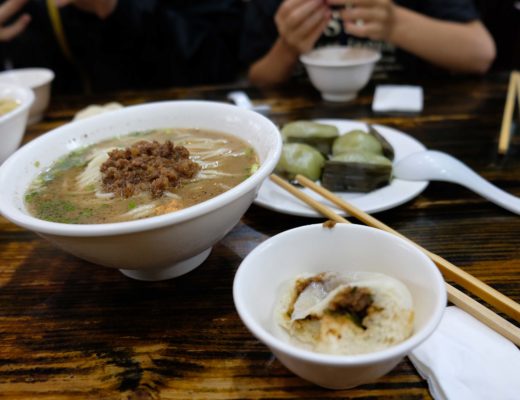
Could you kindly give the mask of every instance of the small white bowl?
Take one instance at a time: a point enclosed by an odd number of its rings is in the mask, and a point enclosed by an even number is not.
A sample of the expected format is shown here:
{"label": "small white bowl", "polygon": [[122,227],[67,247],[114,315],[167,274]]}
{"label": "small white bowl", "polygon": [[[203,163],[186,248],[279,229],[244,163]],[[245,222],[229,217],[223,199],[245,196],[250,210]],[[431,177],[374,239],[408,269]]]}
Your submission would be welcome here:
{"label": "small white bowl", "polygon": [[[0,199],[0,213],[15,224],[38,233],[64,250],[93,263],[122,270],[125,275],[142,280],[158,280],[172,278],[187,273],[201,264],[208,256],[213,245],[226,235],[238,222],[250,205],[264,179],[273,171],[281,152],[281,135],[273,123],[258,113],[227,104],[199,101],[174,101],[138,105],[99,115],[62,126],[30,142],[15,153],[0,167],[0,185],[2,192]],[[226,192],[202,203],[171,213],[128,222],[100,224],[67,224],[45,221],[31,216],[25,207],[24,196],[28,187],[38,174],[47,169],[54,161],[74,150],[109,138],[137,131],[173,127],[208,129],[232,134],[249,143],[256,151],[261,165],[254,174]]]}
{"label": "small white bowl", "polygon": [[11,84],[0,83],[0,98],[16,100],[20,103],[16,108],[0,117],[0,165],[12,153],[17,149],[21,142],[25,131],[30,107],[34,100],[34,95],[31,90],[23,87]]}
{"label": "small white bowl", "polygon": [[357,94],[368,82],[371,76],[374,66],[381,56],[380,52],[367,48],[363,48],[344,46],[331,46],[318,48],[301,56],[300,59],[307,71],[309,77],[312,83],[321,93],[323,98],[328,101],[339,102],[349,101],[355,98]]}
{"label": "small white bowl", "polygon": [[51,93],[51,83],[55,76],[53,71],[45,68],[20,68],[22,69],[8,70],[0,73],[0,82],[10,83],[32,89],[35,95],[35,100],[29,112],[29,118],[28,123],[31,124],[38,122],[43,118],[44,113],[47,109],[49,105]]}
{"label": "small white bowl", "polygon": [[[373,381],[390,371],[405,355],[431,335],[440,321],[447,299],[443,278],[432,261],[416,248],[404,240],[385,232],[373,228],[357,225],[337,224],[332,230],[317,224],[297,228],[284,232],[265,241],[251,252],[242,262],[236,274],[233,287],[233,297],[238,314],[251,333],[269,347],[282,364],[297,375],[320,386],[333,389],[345,389]],[[402,281],[408,288],[413,298],[415,317],[413,335],[406,340],[392,347],[376,352],[357,355],[334,355],[318,353],[300,348],[277,336],[273,312],[280,294],[280,288],[301,273],[317,273],[325,271],[341,272],[354,271],[381,272]]]}

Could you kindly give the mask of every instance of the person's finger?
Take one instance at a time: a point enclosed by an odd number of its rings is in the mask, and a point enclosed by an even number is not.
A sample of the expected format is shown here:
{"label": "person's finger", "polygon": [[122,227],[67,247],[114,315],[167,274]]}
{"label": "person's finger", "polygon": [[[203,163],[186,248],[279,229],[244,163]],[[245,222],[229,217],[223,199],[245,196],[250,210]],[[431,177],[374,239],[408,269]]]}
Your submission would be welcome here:
{"label": "person's finger", "polygon": [[342,10],[341,15],[342,19],[346,22],[361,20],[366,22],[375,21],[385,21],[388,19],[389,15],[388,11],[384,8],[375,7],[369,8],[363,8],[357,7],[353,9],[348,9]]}
{"label": "person's finger", "polygon": [[275,15],[274,19],[276,24],[279,31],[283,31],[287,30],[287,20],[290,14],[294,8],[299,7],[308,0],[285,0],[279,7]]}
{"label": "person's finger", "polygon": [[345,28],[346,32],[350,34],[358,37],[367,38],[374,40],[378,40],[383,39],[384,31],[382,24],[378,23],[358,24],[356,23],[349,22],[345,24]]}
{"label": "person's finger", "polygon": [[309,18],[315,13],[319,10],[324,10],[328,9],[322,4],[324,3],[320,0],[309,0],[303,4],[299,7],[294,9],[287,17],[287,27],[290,29],[296,29],[300,26]]}
{"label": "person's finger", "polygon": [[279,33],[285,40],[298,48],[298,41],[300,40],[301,32],[301,26],[310,18],[321,9],[324,12],[328,12],[328,8],[323,4],[321,0],[305,0],[297,7],[287,14],[277,13],[275,20]]}
{"label": "person's finger", "polygon": [[352,7],[382,7],[387,5],[391,0],[347,0],[342,4],[345,4],[347,8]]}
{"label": "person's finger", "polygon": [[306,18],[293,32],[293,36],[298,40],[302,40],[309,36],[310,33],[315,31],[319,25],[321,25],[325,22],[327,22],[330,16],[330,11],[326,8],[320,8]]}
{"label": "person's finger", "polygon": [[329,18],[326,18],[326,19],[322,21],[309,32],[306,38],[304,38],[305,47],[305,51],[310,51],[314,46],[317,41],[322,34],[328,24]]}
{"label": "person's finger", "polygon": [[346,2],[345,0],[326,0],[326,3],[330,6],[345,6]]}
{"label": "person's finger", "polygon": [[0,28],[0,41],[10,41],[24,31],[31,20],[31,18],[28,14],[24,14],[18,18],[15,22],[8,26]]}
{"label": "person's finger", "polygon": [[8,0],[0,5],[0,25],[9,19],[21,9],[26,4],[28,0]]}
{"label": "person's finger", "polygon": [[289,14],[295,9],[308,2],[310,0],[286,0],[282,2],[277,11],[276,14],[279,18],[286,19]]}

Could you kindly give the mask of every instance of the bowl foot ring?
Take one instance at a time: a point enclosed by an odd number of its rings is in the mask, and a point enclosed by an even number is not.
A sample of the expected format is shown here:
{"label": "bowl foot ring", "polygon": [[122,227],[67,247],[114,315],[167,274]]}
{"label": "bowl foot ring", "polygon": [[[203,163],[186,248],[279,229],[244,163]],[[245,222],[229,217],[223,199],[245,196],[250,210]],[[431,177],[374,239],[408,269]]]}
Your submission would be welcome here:
{"label": "bowl foot ring", "polygon": [[349,93],[342,94],[328,93],[322,93],[322,98],[327,101],[332,102],[348,102],[354,100],[357,96],[357,92],[351,92]]}
{"label": "bowl foot ring", "polygon": [[188,259],[167,267],[153,269],[153,268],[137,270],[127,269],[120,269],[120,272],[126,276],[133,279],[145,281],[157,281],[169,279],[181,276],[191,271],[204,262],[211,252],[212,248],[211,247],[196,255]]}

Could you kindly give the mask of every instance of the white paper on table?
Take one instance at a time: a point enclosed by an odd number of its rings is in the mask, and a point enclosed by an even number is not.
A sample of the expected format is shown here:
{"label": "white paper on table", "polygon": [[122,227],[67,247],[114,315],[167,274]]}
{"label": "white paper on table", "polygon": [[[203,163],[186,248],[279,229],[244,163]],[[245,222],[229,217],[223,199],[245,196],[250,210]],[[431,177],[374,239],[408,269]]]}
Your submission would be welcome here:
{"label": "white paper on table", "polygon": [[446,309],[439,326],[432,336],[409,354],[410,359],[422,377],[427,380],[431,394],[437,400],[520,400],[520,350],[512,343],[470,315],[455,306],[451,306]]}
{"label": "white paper on table", "polygon": [[423,90],[421,86],[401,85],[378,85],[376,88],[372,105],[372,111],[379,112],[397,111],[404,112],[420,112],[423,108]]}

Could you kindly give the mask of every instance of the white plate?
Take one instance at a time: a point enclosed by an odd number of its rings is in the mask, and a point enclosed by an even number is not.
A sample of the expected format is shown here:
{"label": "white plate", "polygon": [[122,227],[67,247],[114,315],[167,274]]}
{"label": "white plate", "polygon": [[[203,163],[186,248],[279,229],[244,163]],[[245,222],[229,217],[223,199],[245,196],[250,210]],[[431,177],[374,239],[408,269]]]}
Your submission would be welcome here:
{"label": "white plate", "polygon": [[[428,186],[428,181],[406,181],[398,179],[392,179],[391,184],[368,193],[336,192],[336,195],[368,213],[373,213],[389,209],[400,205],[419,195]],[[263,207],[283,213],[300,216],[313,217],[322,217],[320,214],[278,186],[267,178],[262,185],[254,202]],[[424,145],[405,133],[385,126],[374,125],[380,134],[384,136],[393,147],[395,154],[394,163],[412,153],[425,150]],[[321,119],[315,121],[337,126],[341,134],[354,129],[366,130],[366,123],[349,120],[329,119]],[[325,204],[341,215],[347,214],[323,198],[309,189],[302,188],[305,193]]]}

